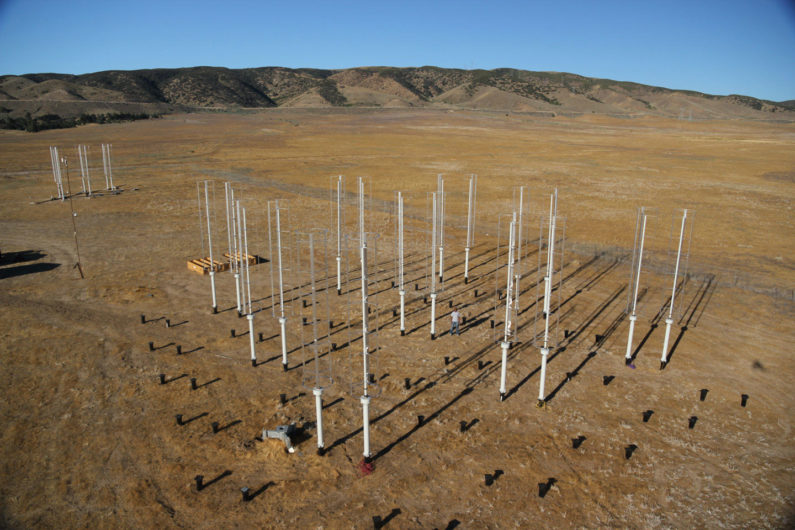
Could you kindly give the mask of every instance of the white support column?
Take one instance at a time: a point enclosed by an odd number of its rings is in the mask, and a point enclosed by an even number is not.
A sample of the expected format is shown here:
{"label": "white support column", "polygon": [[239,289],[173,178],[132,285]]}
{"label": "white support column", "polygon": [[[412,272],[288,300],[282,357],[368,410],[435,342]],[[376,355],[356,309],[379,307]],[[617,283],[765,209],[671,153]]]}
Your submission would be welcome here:
{"label": "white support column", "polygon": [[254,327],[253,323],[254,319],[254,314],[250,312],[247,316],[249,327],[250,344],[251,360],[253,366],[256,366],[256,353],[255,348]]}
{"label": "white support column", "polygon": [[470,248],[466,246],[465,251],[465,262],[464,279],[464,283],[468,285],[468,276],[469,260]]}
{"label": "white support column", "polygon": [[686,222],[687,220],[688,211],[686,208],[683,212],[678,245],[671,297],[668,316],[665,320],[666,328],[661,359],[660,370],[664,369],[667,363],[668,349],[671,327],[673,323],[673,316],[678,277]]}
{"label": "white support column", "polygon": [[507,360],[507,353],[511,343],[503,341],[500,345],[501,349],[501,367],[500,390],[499,388],[500,396],[500,401],[505,400],[506,390]]}
{"label": "white support column", "polygon": [[337,291],[338,295],[341,295],[341,256],[337,256],[336,258],[337,280]]}
{"label": "white support column", "polygon": [[205,203],[205,208],[207,223],[210,265],[210,271],[209,273],[211,282],[212,304],[212,312],[217,314],[217,308],[215,284],[215,268],[212,241],[212,231],[209,204],[208,182],[204,181]]}
{"label": "white support column", "polygon": [[316,418],[317,428],[317,438],[318,454],[322,455],[324,451],[323,425],[322,418],[322,398],[323,388],[317,387],[312,389],[315,397]]}
{"label": "white support column", "polygon": [[635,284],[633,290],[633,295],[632,312],[629,318],[630,323],[625,358],[625,363],[630,366],[632,358],[632,348],[634,329],[637,318],[636,313],[637,299],[639,288],[639,283],[643,257],[643,252],[645,240],[645,232],[647,217],[644,209],[641,209],[640,215],[642,220],[641,229],[641,236],[638,254],[637,267],[635,273]]}
{"label": "white support column", "polygon": [[401,336],[405,336],[405,293],[404,289],[399,291],[400,301],[400,326]]}
{"label": "white support column", "polygon": [[364,395],[359,399],[362,405],[363,417],[363,432],[364,446],[363,455],[366,460],[370,458],[371,454],[370,449],[370,431],[369,410],[370,396]]}
{"label": "white support column", "polygon": [[538,403],[538,407],[543,407],[545,402],[545,376],[546,372],[547,360],[550,349],[545,347],[541,349],[541,354],[542,358],[539,390]]}
{"label": "white support column", "polygon": [[431,301],[431,313],[430,328],[431,340],[435,339],[435,332],[436,310],[436,303],[437,293],[430,293]]}
{"label": "white support column", "polygon": [[286,337],[286,333],[285,326],[287,319],[283,316],[278,319],[280,326],[281,347],[282,351],[282,358],[283,370],[286,371],[288,366],[287,352]]}

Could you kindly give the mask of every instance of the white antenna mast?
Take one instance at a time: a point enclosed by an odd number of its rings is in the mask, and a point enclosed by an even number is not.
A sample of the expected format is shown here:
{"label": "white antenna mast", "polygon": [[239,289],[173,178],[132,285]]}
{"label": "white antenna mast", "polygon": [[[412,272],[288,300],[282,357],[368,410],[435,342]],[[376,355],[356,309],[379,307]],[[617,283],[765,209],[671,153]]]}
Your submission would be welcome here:
{"label": "white antenna mast", "polygon": [[500,401],[505,400],[506,390],[507,352],[511,345],[510,341],[513,323],[512,315],[513,291],[512,293],[514,281],[513,275],[514,267],[514,258],[517,216],[514,211],[509,228],[509,240],[507,262],[507,271],[505,313],[503,339],[500,344],[501,348],[501,360],[500,397]]}
{"label": "white antenna mast", "polygon": [[546,274],[544,278],[544,337],[542,347],[540,351],[542,357],[539,387],[538,406],[543,408],[545,401],[545,395],[544,390],[547,358],[550,350],[549,345],[549,327],[551,299],[551,293],[554,269],[555,235],[557,215],[557,205],[558,191],[556,187],[550,198],[549,232],[547,244],[547,261]]}
{"label": "white antenna mast", "polygon": [[[436,250],[437,246],[438,222],[439,217],[438,214],[439,207],[438,202],[438,192],[432,192],[432,236],[431,249],[432,261],[430,273],[431,287],[430,298],[431,296],[431,310],[430,331],[431,339],[435,340],[436,301],[437,296],[436,287]],[[441,183],[441,175],[439,178]],[[441,251],[440,256],[441,259]]]}
{"label": "white antenna mast", "polygon": [[444,260],[444,206],[445,202],[444,185],[444,181],[443,177],[440,173],[437,178],[438,182],[437,197],[439,223],[438,221],[439,238],[438,242],[439,248],[439,280],[441,284],[443,282]]}
{"label": "white antenna mast", "polygon": [[278,201],[276,201],[275,213],[276,223],[277,247],[279,287],[279,294],[280,316],[278,320],[280,325],[280,331],[282,354],[282,359],[283,371],[287,371],[288,366],[286,336],[286,319],[284,307],[284,287],[283,266],[282,255],[281,228],[280,209]]}
{"label": "white antenna mast", "polygon": [[213,314],[217,313],[217,303],[216,296],[215,277],[216,267],[213,255],[211,222],[209,202],[208,181],[204,181],[205,207],[207,221],[208,239],[210,263],[210,269],[209,274],[211,283],[212,299],[212,310]]}
{"label": "white antenna mast", "polygon": [[60,164],[61,162],[61,158],[58,153],[58,148],[54,146],[50,146],[51,161],[53,172],[54,182],[56,186],[57,194],[57,198],[64,200],[65,198]]}
{"label": "white antenna mast", "polygon": [[368,346],[368,312],[367,299],[368,295],[367,284],[367,246],[364,219],[365,215],[364,202],[364,183],[360,176],[358,180],[359,196],[359,226],[360,248],[361,272],[362,323],[363,367],[363,394],[360,399],[363,412],[363,435],[364,443],[363,456],[365,461],[369,461],[371,455],[369,433],[369,409],[370,397],[368,393],[369,373],[368,359],[369,355]]}
{"label": "white antenna mast", "polygon": [[470,175],[469,183],[468,204],[467,227],[467,234],[465,252],[464,284],[467,284],[469,279],[468,270],[469,272],[469,257],[470,251],[474,244],[475,214],[477,175]]}
{"label": "white antenna mast", "polygon": [[250,349],[251,355],[251,362],[252,366],[256,367],[256,357],[254,331],[254,327],[253,323],[254,315],[252,309],[250,277],[250,266],[248,250],[246,214],[246,209],[242,207],[242,226],[244,259],[244,263],[246,279],[246,304],[245,309],[249,326]]}
{"label": "white antenna mast", "polygon": [[[643,256],[647,218],[647,214],[644,207],[640,207],[638,214],[638,218],[636,228],[635,255],[633,261],[633,267],[631,281],[635,285],[631,285],[632,293],[631,313],[629,317],[630,322],[629,327],[628,338],[625,357],[625,364],[629,366],[632,360],[632,348],[634,328],[637,317],[636,312],[640,278]],[[638,232],[640,234],[639,247],[638,244]]]}
{"label": "white antenna mast", "polygon": [[231,221],[232,255],[230,258],[230,265],[234,272],[236,295],[236,304],[238,316],[242,316],[241,294],[240,261],[239,228],[239,210],[236,210],[236,203],[234,189],[230,186],[230,199]]}
{"label": "white antenna mast", "polygon": [[[685,236],[687,220],[688,220],[688,209],[684,209],[682,215],[674,273],[672,291],[668,315],[665,320],[666,328],[662,353],[661,358],[660,371],[666,367],[668,360],[668,349],[671,326],[673,323],[673,314],[675,306],[675,298],[677,290],[677,282],[679,274],[683,243]],[[692,230],[692,220],[691,225]]]}
{"label": "white antenna mast", "polygon": [[336,207],[337,249],[336,257],[337,269],[337,291],[338,295],[341,295],[341,250],[342,228],[342,200],[343,176],[339,175],[337,179],[336,188]]}
{"label": "white antenna mast", "polygon": [[400,328],[401,336],[405,336],[405,296],[404,273],[404,235],[403,212],[403,199],[402,192],[397,192],[398,228],[398,283],[400,302]]}
{"label": "white antenna mast", "polygon": [[518,214],[516,230],[516,250],[515,257],[516,265],[514,269],[515,286],[514,291],[515,302],[514,311],[518,314],[520,310],[519,299],[521,291],[520,285],[522,277],[522,262],[523,258],[522,249],[523,236],[522,232],[523,222],[524,200],[524,194],[525,186],[520,186],[519,191]]}

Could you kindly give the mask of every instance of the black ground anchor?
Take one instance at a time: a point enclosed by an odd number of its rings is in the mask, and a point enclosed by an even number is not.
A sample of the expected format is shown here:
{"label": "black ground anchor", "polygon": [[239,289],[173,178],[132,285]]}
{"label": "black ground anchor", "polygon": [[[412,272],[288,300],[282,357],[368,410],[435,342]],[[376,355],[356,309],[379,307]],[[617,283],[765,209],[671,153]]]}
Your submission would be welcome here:
{"label": "black ground anchor", "polygon": [[230,334],[231,338],[235,338],[236,336],[236,332],[234,328],[230,330]]}
{"label": "black ground anchor", "polygon": [[582,435],[572,439],[572,445],[573,449],[578,449],[586,439],[586,437]]}
{"label": "black ground anchor", "polygon": [[696,416],[691,416],[689,419],[688,427],[689,429],[693,429],[698,419],[698,417]]}
{"label": "black ground anchor", "polygon": [[749,397],[750,396],[746,394],[742,394],[741,397],[741,407],[746,407]]}
{"label": "black ground anchor", "polygon": [[203,475],[196,475],[194,479],[196,483],[196,485],[197,491],[201,491],[204,487],[203,480]]}
{"label": "black ground anchor", "polygon": [[654,412],[653,410],[647,410],[643,412],[643,422],[646,423],[647,423]]}
{"label": "black ground anchor", "polygon": [[177,424],[177,425],[181,426],[184,425],[183,418],[183,414],[176,414],[175,416]]}
{"label": "black ground anchor", "polygon": [[700,392],[700,401],[704,402],[709,391],[708,389],[701,389]]}
{"label": "black ground anchor", "polygon": [[144,314],[140,314],[141,324],[145,324],[146,323],[146,319]]}
{"label": "black ground anchor", "polygon": [[196,382],[197,379],[194,377],[195,378],[190,378],[191,386],[191,390],[195,390],[198,388]]}
{"label": "black ground anchor", "polygon": [[411,378],[404,378],[404,387],[407,391],[408,390],[411,388]]}
{"label": "black ground anchor", "polygon": [[249,492],[249,488],[248,487],[244,487],[240,489],[240,490],[242,494],[242,501],[245,502],[249,502],[251,499]]}

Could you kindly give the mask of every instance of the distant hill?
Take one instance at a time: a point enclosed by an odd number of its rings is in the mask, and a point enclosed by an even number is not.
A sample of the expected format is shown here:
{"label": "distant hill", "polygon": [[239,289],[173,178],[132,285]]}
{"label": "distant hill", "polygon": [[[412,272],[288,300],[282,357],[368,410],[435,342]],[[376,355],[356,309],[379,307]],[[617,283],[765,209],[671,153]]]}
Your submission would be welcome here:
{"label": "distant hill", "polygon": [[240,69],[205,67],[98,72],[84,75],[46,74],[7,75],[0,77],[0,119],[50,115],[76,117],[82,114],[138,113],[157,114],[183,110],[286,107],[402,107],[458,108],[565,115],[591,113],[625,116],[653,115],[691,119],[732,119],[795,120],[795,101],[773,102],[740,95],[719,96],[557,72],[536,72],[503,68],[492,70],[462,70],[426,66],[417,68],[363,67],[340,70],[298,69],[271,67]]}

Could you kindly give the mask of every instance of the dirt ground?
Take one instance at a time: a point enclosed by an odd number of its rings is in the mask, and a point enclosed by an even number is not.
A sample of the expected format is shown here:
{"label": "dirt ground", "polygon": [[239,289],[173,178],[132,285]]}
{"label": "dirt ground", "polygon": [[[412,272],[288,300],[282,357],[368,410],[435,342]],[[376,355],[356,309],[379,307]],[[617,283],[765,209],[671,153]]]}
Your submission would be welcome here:
{"label": "dirt ground", "polygon": [[[0,313],[1,523],[7,527],[250,527],[351,528],[659,527],[784,528],[795,522],[795,445],[792,441],[795,255],[792,204],[795,193],[795,127],[792,123],[545,118],[482,112],[278,109],[252,113],[175,115],[156,120],[30,134],[0,130]],[[281,369],[279,325],[272,312],[266,201],[285,198],[286,231],[331,228],[330,182],[341,173],[350,201],[357,176],[368,176],[368,231],[380,233],[372,285],[374,341],[370,439],[374,470],[362,473],[361,340],[355,258],[340,296],[325,273],[335,268],[332,249],[316,273],[318,309],[337,323],[319,342],[324,367],[331,366],[335,383],[323,391],[325,455],[318,455],[313,380],[309,328],[302,325],[308,277],[287,266],[289,371]],[[213,179],[215,255],[227,249],[222,182],[230,181],[250,214],[250,252],[269,261],[251,267],[258,366],[251,367],[246,319],[237,318],[233,275],[217,275],[219,314],[212,314],[209,279],[187,269],[185,260],[207,255],[199,227],[196,181]],[[552,301],[560,340],[548,357],[544,408],[537,408],[541,357],[533,338],[538,306],[538,222],[556,185],[566,229],[562,284]],[[494,290],[503,287],[505,222],[516,185],[529,189],[521,316],[507,365],[507,397],[499,400],[501,323],[505,311]],[[445,175],[447,219],[444,290],[438,296],[436,340],[430,340],[426,282],[428,192],[435,191],[438,172]],[[672,332],[670,363],[660,371],[665,305],[671,293],[670,232],[676,208],[696,210],[687,282]],[[638,206],[651,206],[648,270],[644,269],[632,369],[624,365],[628,328],[625,302]],[[407,334],[400,336],[394,273],[394,224],[388,206],[398,189],[407,193]],[[71,191],[80,191],[78,144],[89,144],[94,197],[50,201],[55,192],[47,146],[56,145],[68,156]],[[478,225],[468,284],[463,281],[467,181],[478,174]],[[278,440],[259,440],[262,429],[293,422],[304,429],[293,455]],[[104,190],[99,144],[112,143],[116,195]],[[448,335],[451,301],[467,316],[460,336]],[[74,209],[83,279],[79,272],[70,208]],[[356,210],[347,206],[345,228],[354,230]],[[294,258],[307,257],[306,247],[292,243]]]}

